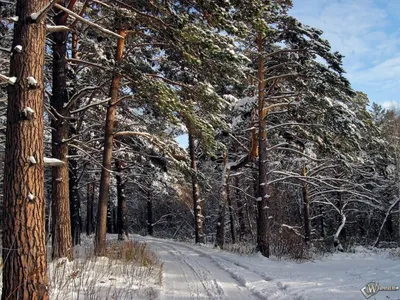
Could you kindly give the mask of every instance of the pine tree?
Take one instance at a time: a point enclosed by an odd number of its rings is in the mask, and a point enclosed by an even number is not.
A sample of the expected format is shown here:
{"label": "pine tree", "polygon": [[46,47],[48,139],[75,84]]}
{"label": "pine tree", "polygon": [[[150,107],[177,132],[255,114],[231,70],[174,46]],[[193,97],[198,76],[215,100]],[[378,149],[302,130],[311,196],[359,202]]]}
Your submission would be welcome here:
{"label": "pine tree", "polygon": [[39,0],[31,1],[17,1],[16,12],[17,21],[14,26],[13,53],[11,60],[8,94],[6,151],[5,159],[3,223],[4,228],[2,245],[3,269],[3,286],[2,299],[48,299],[48,284],[46,246],[45,241],[45,210],[44,187],[43,116],[44,80],[43,76],[46,32],[45,21],[45,13],[37,16],[47,5],[49,1]]}

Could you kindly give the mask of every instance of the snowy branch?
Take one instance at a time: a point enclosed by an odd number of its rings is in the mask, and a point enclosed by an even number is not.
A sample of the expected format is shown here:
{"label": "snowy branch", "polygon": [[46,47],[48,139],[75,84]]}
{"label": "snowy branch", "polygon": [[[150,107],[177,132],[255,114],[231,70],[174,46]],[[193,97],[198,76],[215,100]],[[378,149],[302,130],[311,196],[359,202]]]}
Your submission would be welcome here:
{"label": "snowy branch", "polygon": [[57,32],[68,32],[72,30],[72,29],[66,26],[60,26],[46,25],[46,29],[47,31],[52,33]]}
{"label": "snowy branch", "polygon": [[84,23],[93,27],[106,34],[111,35],[112,35],[121,39],[124,39],[125,37],[107,29],[103,28],[103,27],[84,18],[65,7],[56,3],[53,6],[67,13],[76,19],[77,19]]}
{"label": "snowy branch", "polygon": [[40,21],[47,13],[50,10],[57,0],[52,0],[41,10],[39,12],[33,13],[30,16],[31,20],[35,22],[38,21]]}
{"label": "snowy branch", "polygon": [[62,161],[58,159],[54,158],[50,158],[44,157],[44,165],[47,167],[53,167],[62,166],[66,164]]}

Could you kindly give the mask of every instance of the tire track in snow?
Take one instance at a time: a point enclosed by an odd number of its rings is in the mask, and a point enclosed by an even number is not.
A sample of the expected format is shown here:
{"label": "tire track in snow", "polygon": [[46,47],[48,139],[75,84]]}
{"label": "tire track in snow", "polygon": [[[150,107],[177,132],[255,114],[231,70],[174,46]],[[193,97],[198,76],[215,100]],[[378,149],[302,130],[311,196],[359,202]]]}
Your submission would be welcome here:
{"label": "tire track in snow", "polygon": [[235,279],[255,295],[262,299],[297,300],[303,300],[303,297],[295,293],[291,294],[288,290],[289,286],[279,281],[274,281],[274,279],[263,272],[259,272],[244,264],[234,260],[229,259],[218,254],[222,252],[187,244],[172,242],[171,243],[198,253],[200,255],[206,256],[216,263],[219,267],[227,272]]}
{"label": "tire track in snow", "polygon": [[160,257],[164,262],[164,275],[163,282],[164,288],[160,295],[162,299],[211,299],[215,300],[236,299],[241,300],[246,299],[260,299],[244,286],[241,281],[236,279],[231,273],[224,269],[207,254],[182,244],[152,238],[138,237],[138,240],[146,241],[149,245]]}

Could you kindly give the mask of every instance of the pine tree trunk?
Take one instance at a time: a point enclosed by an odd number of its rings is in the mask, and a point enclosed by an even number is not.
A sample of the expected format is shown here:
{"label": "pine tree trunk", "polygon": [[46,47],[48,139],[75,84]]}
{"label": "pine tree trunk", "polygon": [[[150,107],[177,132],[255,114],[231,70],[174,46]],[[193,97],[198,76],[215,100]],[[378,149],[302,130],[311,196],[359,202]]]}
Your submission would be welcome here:
{"label": "pine tree trunk", "polygon": [[153,221],[154,223],[153,214],[153,198],[152,191],[153,190],[149,189],[147,191],[147,221],[148,235],[153,236],[154,232],[154,228]]}
{"label": "pine tree trunk", "polygon": [[[106,253],[107,207],[108,207],[110,182],[110,172],[112,160],[114,125],[119,94],[121,75],[115,69],[112,79],[110,94],[111,99],[108,104],[106,116],[105,132],[103,156],[103,166],[101,174],[97,218],[95,242],[95,255],[100,256],[104,256]],[[118,39],[115,61],[117,65],[121,63],[124,50],[124,39]],[[125,36],[127,31],[120,25],[119,32],[120,35]]]}
{"label": "pine tree trunk", "polygon": [[[52,119],[51,123],[52,129],[52,156],[64,162],[64,165],[53,167],[52,172],[52,223],[51,227],[52,233],[52,258],[55,259],[65,257],[72,260],[72,246],[71,227],[70,210],[69,187],[68,156],[68,144],[63,141],[69,139],[69,125],[67,120],[62,117],[68,116],[68,112],[64,107],[68,100],[68,95],[66,77],[66,48],[68,32],[56,32],[52,34],[53,44],[53,87],[52,96],[50,100],[52,109],[56,120]],[[58,14],[54,18],[55,25],[66,25],[67,14],[57,11]],[[67,1],[62,1],[61,5],[65,5]]]}
{"label": "pine tree trunk", "polygon": [[204,204],[200,197],[199,185],[197,175],[197,163],[195,149],[195,143],[193,134],[189,131],[188,137],[189,139],[189,148],[191,163],[192,172],[194,173],[192,176],[192,184],[193,206],[194,217],[195,233],[195,243],[205,243],[204,224],[204,210],[203,212]]}
{"label": "pine tree trunk", "polygon": [[263,40],[261,33],[257,37],[259,55],[258,60],[258,78],[259,82],[258,87],[258,127],[259,131],[258,142],[259,153],[258,168],[258,173],[259,183],[257,197],[257,208],[258,212],[257,225],[257,250],[264,256],[269,257],[269,236],[268,205],[268,191],[267,168],[266,170],[267,162],[267,155],[266,148],[267,150],[266,118],[266,114],[264,111],[264,98],[265,94],[264,69],[263,46],[262,44]]}
{"label": "pine tree trunk", "polygon": [[122,176],[124,169],[124,163],[120,160],[116,160],[115,165],[116,163],[117,176],[116,174],[117,188],[117,196],[118,200],[117,207],[117,224],[118,240],[125,240],[128,238],[127,221],[126,223],[127,211],[127,204],[125,192],[125,182]]}
{"label": "pine tree trunk", "polygon": [[[306,183],[305,181],[303,184],[302,190],[303,194],[303,202],[304,206],[303,213],[304,218],[305,244],[309,244],[311,240],[311,231],[310,210],[310,200],[307,181]],[[304,164],[303,171],[303,175],[305,179],[307,175],[307,169],[305,165]]]}
{"label": "pine tree trunk", "polygon": [[88,236],[94,232],[93,210],[94,200],[94,184],[92,183],[88,183],[87,186],[87,208],[86,227],[86,232]]}
{"label": "pine tree trunk", "polygon": [[[45,209],[46,203],[44,197],[44,171],[43,114],[44,82],[43,77],[46,33],[45,18],[34,23],[28,18],[31,14],[40,11],[49,1],[35,0],[28,1],[18,0],[16,7],[16,15],[20,20],[14,24],[14,36],[12,49],[19,45],[23,48],[19,54],[15,49],[11,57],[10,76],[16,78],[15,84],[9,86],[8,91],[7,123],[3,191],[3,214],[2,253],[3,272],[2,281],[2,299],[30,299],[39,300],[48,299],[48,281],[45,236]],[[32,84],[27,80],[31,76],[38,84]]]}

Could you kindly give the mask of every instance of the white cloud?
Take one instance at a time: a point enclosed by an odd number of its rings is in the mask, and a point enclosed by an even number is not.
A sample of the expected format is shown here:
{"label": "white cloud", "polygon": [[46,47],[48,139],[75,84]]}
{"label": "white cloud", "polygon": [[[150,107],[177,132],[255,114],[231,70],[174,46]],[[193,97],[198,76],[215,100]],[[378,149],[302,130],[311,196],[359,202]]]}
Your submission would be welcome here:
{"label": "white cloud", "polygon": [[400,107],[399,102],[395,101],[386,101],[382,103],[382,107],[386,109],[393,109],[397,110]]}
{"label": "white cloud", "polygon": [[398,84],[400,76],[400,30],[400,0],[355,0],[351,1],[335,0],[328,1],[324,0],[294,0],[294,7],[291,13],[303,23],[322,29],[325,37],[331,44],[333,49],[345,55],[344,66],[355,89],[361,89],[370,95],[372,101],[381,101],[394,98],[400,91]]}

